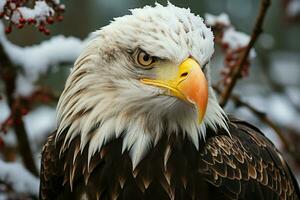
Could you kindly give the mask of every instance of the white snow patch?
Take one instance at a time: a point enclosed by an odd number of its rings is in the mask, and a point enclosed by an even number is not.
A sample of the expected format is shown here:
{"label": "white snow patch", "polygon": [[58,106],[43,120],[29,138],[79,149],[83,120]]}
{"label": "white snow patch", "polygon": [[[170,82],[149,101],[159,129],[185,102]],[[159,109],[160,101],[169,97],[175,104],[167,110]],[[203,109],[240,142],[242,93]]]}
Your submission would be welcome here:
{"label": "white snow patch", "polygon": [[0,194],[0,200],[8,200],[9,199],[7,195],[5,194]]}
{"label": "white snow patch", "polygon": [[3,139],[5,146],[16,147],[17,145],[17,141],[16,136],[13,130],[10,130],[5,134],[1,132],[0,133],[0,137]]}
{"label": "white snow patch", "polygon": [[66,37],[61,35],[55,36],[46,41],[39,44],[26,47],[20,47],[8,41],[4,33],[4,27],[0,20],[0,43],[2,43],[3,47],[10,59],[14,64],[23,68],[24,74],[17,77],[17,94],[20,94],[22,96],[29,96],[34,90],[34,82],[39,78],[41,74],[47,73],[51,67],[58,65],[60,63],[70,63],[74,62],[79,55],[85,44],[85,41],[81,41],[80,39],[73,37]]}
{"label": "white snow patch", "polygon": [[287,126],[296,128],[300,128],[299,122],[300,115],[294,107],[287,98],[286,96],[278,94],[275,93],[268,96],[251,96],[247,98],[249,100],[250,104],[254,106],[257,109],[267,114],[267,116],[273,120],[274,120],[274,122],[278,123],[278,126]]}
{"label": "white snow patch", "polygon": [[20,66],[24,68],[26,78],[28,78],[32,81],[36,81],[40,74],[42,74],[48,71],[50,67],[63,62],[74,62],[79,55],[85,43],[79,39],[74,37],[66,37],[61,35],[55,36],[46,41],[44,41],[38,45],[34,45],[26,47],[20,47],[9,42],[3,33],[4,28],[2,23],[0,23],[0,40],[6,52],[10,58],[15,64]]}
{"label": "white snow patch", "polygon": [[[237,31],[232,27],[227,29],[226,29],[224,33],[222,42],[228,44],[230,49],[235,50],[240,49],[238,48],[246,47],[248,44],[250,40],[250,36],[242,32]],[[250,54],[250,58],[254,58],[256,55],[256,54],[254,50],[255,49],[251,49]]]}
{"label": "white snow patch", "polygon": [[278,51],[271,54],[270,60],[271,62],[271,78],[277,83],[287,86],[295,86],[300,85],[300,81],[299,77],[300,71],[300,53],[295,53],[282,51]]}
{"label": "white snow patch", "polygon": [[296,86],[292,87],[290,87],[286,88],[286,93],[292,102],[300,107],[300,88]]}
{"label": "white snow patch", "polygon": [[1,99],[3,100],[0,100],[0,114],[1,112],[0,117],[0,124],[4,122],[9,116],[11,112],[10,111],[9,107],[5,99]]}
{"label": "white snow patch", "polygon": [[247,46],[250,40],[250,38],[247,34],[240,32],[237,31],[233,28],[228,28],[224,33],[223,38],[223,42],[229,44],[230,48],[235,49],[237,49],[241,47]]}
{"label": "white snow patch", "polygon": [[273,94],[275,95],[271,95],[266,103],[268,104],[268,113],[278,122],[280,122],[284,124],[289,124],[294,120],[297,115],[297,112],[287,99],[283,95],[279,95]]}
{"label": "white snow patch", "polygon": [[38,195],[39,187],[39,182],[38,178],[34,176],[28,171],[19,163],[7,163],[0,159],[0,180],[5,182],[9,184],[16,192],[30,194],[37,196]]}
{"label": "white snow patch", "polygon": [[[56,113],[55,108],[53,108],[45,106],[41,106],[26,114],[23,119],[24,121],[25,127],[27,131],[30,142],[32,144],[33,150],[37,150],[40,151],[40,145],[44,142],[48,135],[54,131],[56,126]],[[0,133],[0,135],[4,142],[6,146],[16,146],[17,142],[15,134],[13,130],[9,130],[6,134]],[[1,110],[1,103],[0,105],[0,112]]]}
{"label": "white snow patch", "polygon": [[60,0],[54,0],[55,4],[60,4]]}
{"label": "white snow patch", "polygon": [[26,74],[30,76],[32,80],[36,80],[39,75],[46,72],[49,68],[49,67],[57,64],[61,62],[73,62],[79,55],[82,49],[82,41],[76,38],[72,37],[59,36],[55,36],[47,41],[45,41],[38,45],[34,45],[30,47],[26,47],[22,48],[10,45],[11,46],[6,46],[7,53],[8,53],[11,59],[15,64],[23,66],[25,70]]}
{"label": "white snow patch", "polygon": [[300,14],[300,0],[291,0],[287,7],[287,12],[288,16],[292,17],[296,16]]}
{"label": "white snow patch", "polygon": [[[230,49],[234,50],[233,51],[243,47],[247,46],[250,40],[250,36],[242,32],[237,31],[231,24],[230,20],[227,14],[223,13],[220,13],[222,14],[216,16],[211,14],[206,13],[205,16],[205,23],[210,26],[214,26],[217,24],[222,24],[226,26],[226,27],[223,34],[222,42],[228,45]],[[251,49],[250,53],[250,57],[251,59],[255,57],[256,55],[255,50]]]}
{"label": "white snow patch", "polygon": [[18,9],[14,11],[12,16],[11,19],[13,22],[18,24],[19,22],[19,18],[22,17],[25,19],[34,19],[38,22],[45,21],[48,16],[52,16],[54,14],[54,10],[44,1],[35,1],[35,3],[34,8],[23,7],[19,7]]}
{"label": "white snow patch", "polygon": [[6,0],[0,0],[0,12],[3,12],[4,8],[5,3],[6,5]]}
{"label": "white snow patch", "polygon": [[29,96],[34,92],[35,88],[32,82],[25,78],[22,74],[18,74],[16,81],[16,92],[15,90],[16,94],[17,94],[24,97],[28,97]]}
{"label": "white snow patch", "polygon": [[[265,136],[271,140],[275,145],[278,149],[282,148],[282,143],[280,139],[276,134],[273,129],[272,129],[264,124],[248,109],[244,107],[240,107],[239,109],[235,109],[234,112],[234,116],[239,116],[237,117],[248,122],[259,128]],[[252,102],[249,104],[257,106]]]}
{"label": "white snow patch", "polygon": [[214,15],[207,13],[205,13],[205,23],[209,26],[215,26],[217,24],[222,24],[226,26],[230,26],[231,24],[230,20],[227,14],[226,13],[222,13],[219,15]]}
{"label": "white snow patch", "polygon": [[274,131],[274,130],[269,127],[265,125],[263,125],[259,128],[261,128],[261,130],[266,137],[272,141],[275,146],[279,149],[282,149],[283,148],[283,144],[281,140]]}
{"label": "white snow patch", "polygon": [[54,108],[49,107],[45,106],[42,106],[37,108],[31,112],[27,114],[24,118],[25,127],[28,132],[28,135],[31,142],[35,143],[39,143],[44,142],[45,138],[52,132],[54,131],[56,124],[56,112]]}
{"label": "white snow patch", "polygon": [[241,107],[237,109],[235,108],[232,109],[232,112],[234,112],[234,116],[240,116],[238,117],[247,121],[253,121],[251,122],[255,121],[253,122],[257,121],[257,119],[250,110],[244,107]]}

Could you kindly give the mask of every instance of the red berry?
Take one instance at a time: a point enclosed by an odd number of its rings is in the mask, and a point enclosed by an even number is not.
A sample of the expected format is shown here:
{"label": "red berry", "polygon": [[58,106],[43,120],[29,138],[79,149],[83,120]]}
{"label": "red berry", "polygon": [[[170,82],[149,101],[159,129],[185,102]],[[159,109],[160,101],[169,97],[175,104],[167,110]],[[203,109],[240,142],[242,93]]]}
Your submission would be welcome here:
{"label": "red berry", "polygon": [[59,15],[57,18],[58,21],[61,21],[65,18],[61,15]]}
{"label": "red berry", "polygon": [[49,16],[48,18],[47,16],[46,22],[49,24],[53,24],[54,22],[54,21],[53,17]]}
{"label": "red berry", "polygon": [[5,124],[8,126],[12,126],[14,122],[13,118],[11,117],[10,117],[6,120]]}
{"label": "red berry", "polygon": [[44,32],[45,28],[44,25],[39,25],[38,28],[40,32]]}
{"label": "red berry", "polygon": [[0,137],[0,147],[3,147],[4,143],[3,139]]}
{"label": "red berry", "polygon": [[31,18],[30,18],[28,19],[27,20],[28,24],[36,24],[37,21],[35,19]]}
{"label": "red berry", "polygon": [[2,12],[0,14],[0,18],[3,18],[5,14],[6,13]]}
{"label": "red berry", "polygon": [[29,112],[27,108],[21,108],[21,115],[25,115]]}
{"label": "red berry", "polygon": [[16,26],[20,29],[22,29],[24,26],[24,24],[19,24]]}
{"label": "red berry", "polygon": [[49,29],[44,28],[44,31],[43,31],[45,35],[50,35],[50,33]]}
{"label": "red berry", "polygon": [[12,29],[11,25],[10,27],[9,25],[7,28],[6,26],[5,33],[7,34],[11,33]]}
{"label": "red berry", "polygon": [[20,19],[19,17],[19,23],[21,24],[25,24],[26,22],[26,18],[25,20],[22,16]]}

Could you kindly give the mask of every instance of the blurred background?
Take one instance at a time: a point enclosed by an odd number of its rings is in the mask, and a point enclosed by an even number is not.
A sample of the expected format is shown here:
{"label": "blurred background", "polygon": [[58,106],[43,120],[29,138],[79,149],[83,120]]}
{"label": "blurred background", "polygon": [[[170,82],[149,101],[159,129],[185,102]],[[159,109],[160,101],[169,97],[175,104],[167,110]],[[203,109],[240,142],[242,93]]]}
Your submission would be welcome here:
{"label": "blurred background", "polygon": [[[250,60],[250,73],[238,82],[233,93],[239,95],[240,99],[248,103],[259,111],[265,113],[272,122],[278,126],[283,135],[289,143],[295,147],[294,153],[290,153],[283,144],[281,140],[270,126],[266,124],[256,115],[244,106],[238,106],[230,101],[225,108],[226,112],[230,113],[255,124],[285,153],[286,158],[292,167],[300,182],[300,162],[298,157],[300,150],[300,23],[300,0],[273,0],[266,17],[263,27],[264,31],[255,45],[256,56]],[[13,94],[15,99],[19,95],[22,103],[24,97],[30,106],[24,115],[23,119],[36,166],[39,170],[40,155],[42,146],[49,134],[55,130],[55,106],[74,61],[82,47],[81,42],[86,40],[90,33],[108,24],[115,17],[130,14],[129,9],[148,5],[152,5],[156,2],[166,5],[168,1],[136,0],[66,0],[61,2],[65,7],[64,20],[47,27],[52,31],[49,36],[42,34],[35,28],[27,26],[20,30],[15,29],[2,40],[3,47],[5,41],[18,46],[19,50],[18,54],[9,58],[17,59],[28,54],[24,53],[32,47],[36,47],[55,36],[62,35],[70,39],[72,44],[70,48],[64,48],[60,51],[53,48],[43,53],[54,55],[63,51],[76,51],[71,55],[66,52],[67,59],[60,62],[49,62],[51,67],[47,67],[39,73],[39,77],[31,79],[30,83],[21,80],[26,76],[26,67],[22,69],[20,73],[25,73],[24,77],[18,77],[17,94]],[[259,8],[260,0],[170,0],[172,4],[183,7],[188,7],[195,13],[203,17],[207,13],[215,15],[226,13],[235,29],[250,35],[252,31]],[[0,147],[0,170],[9,166],[21,171],[28,173],[22,166],[15,130],[7,122],[11,114],[12,107],[9,106],[8,98],[5,92],[5,81],[0,80],[0,125],[2,124],[0,135],[2,143]],[[6,173],[13,178],[7,179],[4,169],[0,175],[0,199],[19,198],[21,194],[30,198],[35,198],[38,190],[38,179],[30,174],[25,175],[29,180],[21,185],[15,182],[11,171]],[[221,72],[224,67],[224,51],[216,44],[216,51],[212,63],[213,80],[216,84],[222,79]],[[41,97],[47,98],[31,103],[32,90],[37,86],[45,91],[51,90],[50,97],[46,95]],[[38,58],[34,56],[28,58],[32,63],[36,59],[42,62],[44,57]],[[23,63],[16,63],[17,68]],[[2,19],[3,23],[7,25],[6,21]],[[27,55],[40,55],[36,53]],[[8,165],[12,163],[16,165]]]}

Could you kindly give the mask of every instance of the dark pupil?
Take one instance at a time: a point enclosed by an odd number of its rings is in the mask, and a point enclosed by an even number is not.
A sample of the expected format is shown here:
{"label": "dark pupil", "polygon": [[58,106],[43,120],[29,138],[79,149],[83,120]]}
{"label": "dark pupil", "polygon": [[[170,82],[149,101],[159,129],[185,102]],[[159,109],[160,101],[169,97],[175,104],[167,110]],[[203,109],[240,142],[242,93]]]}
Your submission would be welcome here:
{"label": "dark pupil", "polygon": [[148,54],[145,54],[143,57],[144,62],[145,61],[149,61],[150,57]]}

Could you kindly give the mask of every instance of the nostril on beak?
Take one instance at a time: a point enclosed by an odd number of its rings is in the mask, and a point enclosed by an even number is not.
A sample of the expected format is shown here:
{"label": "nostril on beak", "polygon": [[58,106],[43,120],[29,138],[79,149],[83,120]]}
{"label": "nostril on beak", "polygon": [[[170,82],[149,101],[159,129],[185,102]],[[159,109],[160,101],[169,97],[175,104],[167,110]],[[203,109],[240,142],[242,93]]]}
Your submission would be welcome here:
{"label": "nostril on beak", "polygon": [[181,74],[180,77],[182,78],[187,76],[188,74],[188,72],[185,72]]}

